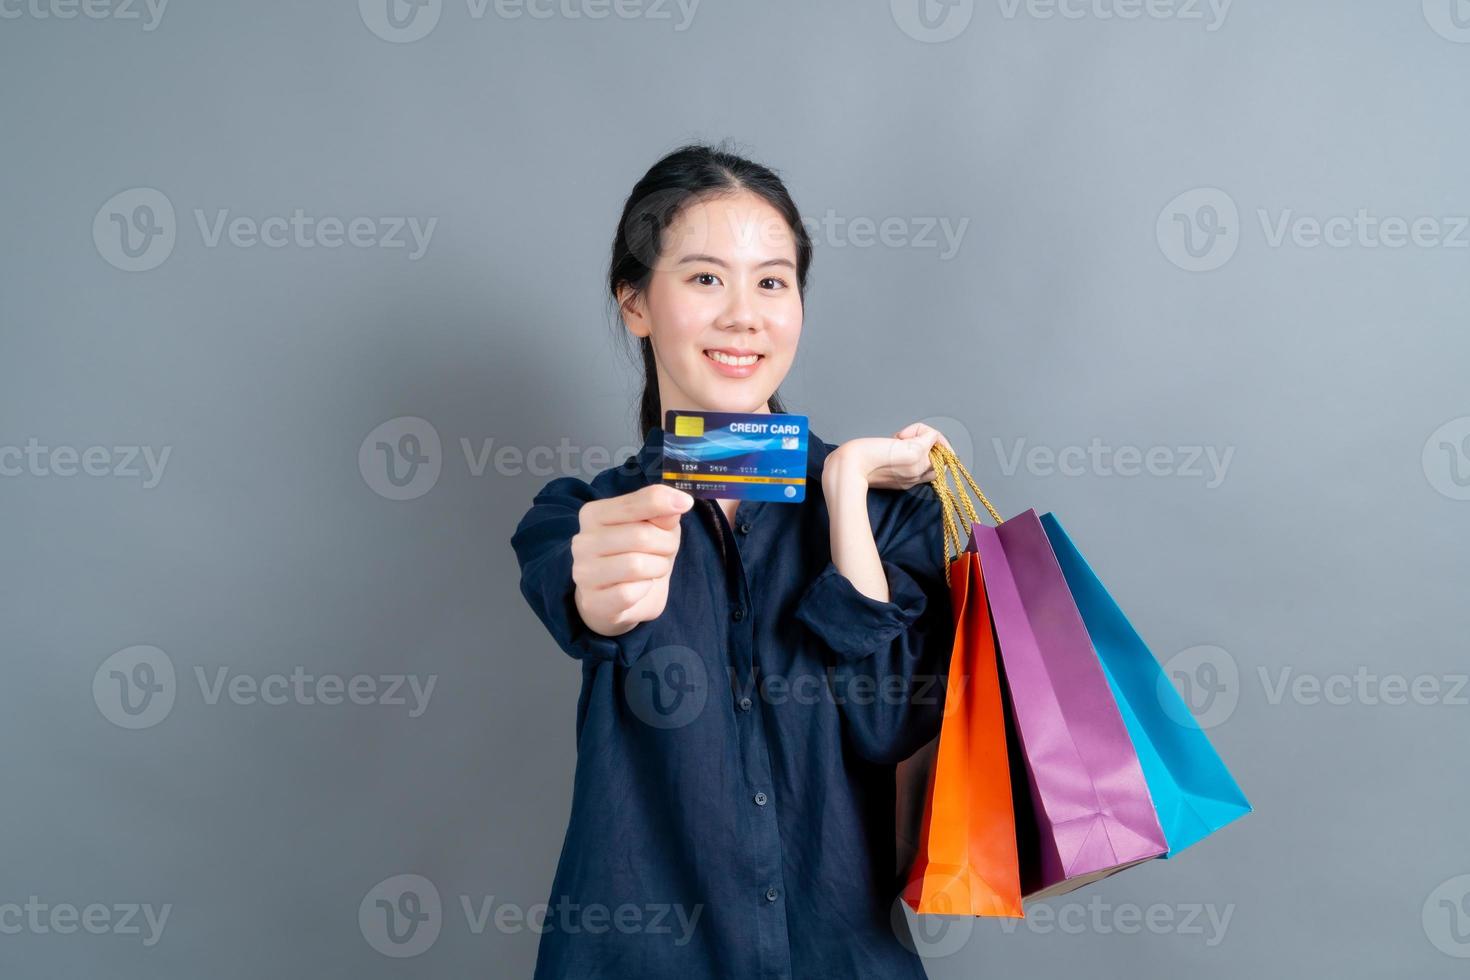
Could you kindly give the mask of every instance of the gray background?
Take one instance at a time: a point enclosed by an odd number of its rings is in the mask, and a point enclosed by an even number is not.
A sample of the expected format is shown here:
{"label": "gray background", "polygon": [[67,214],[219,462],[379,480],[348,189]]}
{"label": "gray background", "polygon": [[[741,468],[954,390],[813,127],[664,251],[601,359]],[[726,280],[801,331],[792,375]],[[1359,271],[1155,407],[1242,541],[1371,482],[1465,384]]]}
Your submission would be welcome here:
{"label": "gray background", "polygon": [[[1108,0],[1066,17],[998,0],[944,9],[932,36],[905,3],[705,3],[593,18],[595,0],[516,17],[444,0],[435,28],[416,41],[394,40],[371,3],[170,4],[150,31],[145,7],[62,20],[31,0],[0,21],[4,163],[0,277],[0,449],[105,447],[87,472],[1,455],[4,788],[0,903],[45,903],[39,926],[0,914],[0,974],[9,977],[528,977],[539,937],[526,925],[473,927],[460,903],[527,910],[547,897],[569,805],[578,674],[519,597],[509,535],[536,490],[555,474],[590,475],[635,448],[634,377],[612,342],[600,284],[617,213],[634,180],[687,138],[723,139],[782,172],[818,239],[801,350],[782,393],[829,441],[882,434],[924,418],[952,437],[1003,512],[1055,509],[1162,661],[1217,670],[1224,696],[1202,718],[1257,812],[1189,851],[1052,902],[1058,922],[940,921],[925,937],[931,977],[1464,976],[1470,949],[1464,764],[1470,444],[1466,245],[1470,5],[1292,0],[1119,17]],[[314,218],[438,218],[427,248],[208,245],[194,212],[264,219],[298,210]],[[209,698],[195,674],[261,679],[298,668],[313,675],[437,678],[425,712],[398,705]],[[381,954],[357,913],[382,882],[422,874],[442,897],[439,936],[414,959]],[[436,481],[402,501],[358,449],[381,422],[421,417],[441,439]],[[1359,213],[1439,222],[1402,247],[1271,240],[1275,223]],[[176,211],[174,247],[149,271],[127,271],[109,215],[132,216],[138,187],[161,193]],[[173,706],[140,728],[123,726],[113,668],[135,678],[136,645],[174,669]],[[1066,473],[1011,451],[1089,446],[1184,449],[1154,474],[1120,475],[1106,457]],[[1334,704],[1277,683],[1355,675],[1420,682],[1438,693],[1399,705],[1366,680]],[[574,448],[568,462],[531,472],[507,456],[475,472],[461,445]],[[160,480],[113,473],[117,446],[170,452]],[[129,902],[171,907],[159,941],[117,927]],[[100,933],[52,931],[50,907],[105,905]],[[1183,466],[1191,446],[1233,452],[1221,482]],[[967,222],[957,252],[925,245],[925,221]],[[1212,227],[1198,264],[1169,229]],[[1127,929],[1148,908],[1162,926]],[[891,218],[886,243],[863,232]]]}

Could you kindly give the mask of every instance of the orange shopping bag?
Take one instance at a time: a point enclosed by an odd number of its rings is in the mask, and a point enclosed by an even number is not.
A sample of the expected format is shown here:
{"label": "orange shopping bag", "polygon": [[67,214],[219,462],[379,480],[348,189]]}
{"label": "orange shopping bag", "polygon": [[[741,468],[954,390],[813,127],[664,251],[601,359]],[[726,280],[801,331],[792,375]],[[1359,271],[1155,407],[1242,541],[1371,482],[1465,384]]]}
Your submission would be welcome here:
{"label": "orange shopping bag", "polygon": [[[914,855],[907,874],[902,898],[915,912],[960,915],[1022,917],[1021,888],[1005,719],[996,646],[977,552],[960,548],[959,509],[947,485],[945,457],[932,452],[937,479],[932,483],[944,506],[947,573],[956,625],[940,737],[899,767],[900,807],[905,805],[903,784],[910,781],[910,801],[920,793],[916,784],[928,766],[922,790]],[[967,497],[965,511],[974,512]]]}

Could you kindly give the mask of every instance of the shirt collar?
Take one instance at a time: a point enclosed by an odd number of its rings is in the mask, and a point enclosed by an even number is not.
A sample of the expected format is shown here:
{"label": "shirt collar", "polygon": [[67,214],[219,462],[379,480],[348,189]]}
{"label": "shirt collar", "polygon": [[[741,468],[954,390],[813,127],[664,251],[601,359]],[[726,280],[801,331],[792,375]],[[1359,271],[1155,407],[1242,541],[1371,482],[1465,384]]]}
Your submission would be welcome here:
{"label": "shirt collar", "polygon": [[[629,457],[626,465],[637,465],[643,484],[660,483],[662,476],[663,442],[664,430],[659,426],[653,426],[646,431],[644,443],[636,457]],[[808,429],[807,466],[806,474],[808,480],[821,478],[826,456],[835,448]]]}

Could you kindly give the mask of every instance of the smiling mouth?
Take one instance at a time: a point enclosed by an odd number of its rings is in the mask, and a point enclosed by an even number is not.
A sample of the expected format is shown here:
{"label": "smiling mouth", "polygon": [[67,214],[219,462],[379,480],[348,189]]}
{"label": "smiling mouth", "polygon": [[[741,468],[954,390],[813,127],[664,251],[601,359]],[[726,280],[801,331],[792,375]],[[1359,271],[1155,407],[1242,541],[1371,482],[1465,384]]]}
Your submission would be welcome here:
{"label": "smiling mouth", "polygon": [[733,355],[723,351],[712,349],[706,349],[703,353],[708,358],[720,364],[733,367],[745,367],[752,366],[762,359],[764,355],[753,353],[741,355]]}

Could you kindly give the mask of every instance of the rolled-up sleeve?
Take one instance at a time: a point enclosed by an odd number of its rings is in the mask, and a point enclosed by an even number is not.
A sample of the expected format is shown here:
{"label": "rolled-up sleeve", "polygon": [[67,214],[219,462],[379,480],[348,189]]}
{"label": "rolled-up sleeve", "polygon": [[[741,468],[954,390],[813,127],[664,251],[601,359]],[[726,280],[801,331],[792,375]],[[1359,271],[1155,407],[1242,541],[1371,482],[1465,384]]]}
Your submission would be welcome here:
{"label": "rolled-up sleeve", "polygon": [[595,497],[592,487],[576,477],[558,477],[547,484],[534,498],[531,508],[519,523],[510,541],[521,569],[520,591],[562,651],[579,660],[595,659],[631,664],[646,648],[654,620],[642,622],[623,634],[609,638],[590,629],[582,619],[575,603],[575,583],[572,576],[571,538],[580,530],[579,507]]}
{"label": "rolled-up sleeve", "polygon": [[893,640],[906,632],[923,613],[927,605],[927,596],[913,577],[892,561],[883,558],[881,562],[888,584],[890,600],[881,601],[865,595],[830,561],[802,596],[795,614],[797,619],[813,631],[839,657],[849,660],[868,656],[890,645]]}
{"label": "rolled-up sleeve", "polygon": [[833,652],[832,681],[857,752],[874,762],[901,762],[938,733],[953,641],[953,626],[949,588],[944,575],[944,542],[940,504],[930,488],[926,486],[886,497],[887,507],[870,507],[870,517],[890,593],[889,601],[879,601],[863,594],[830,561],[799,599],[794,615]]}

